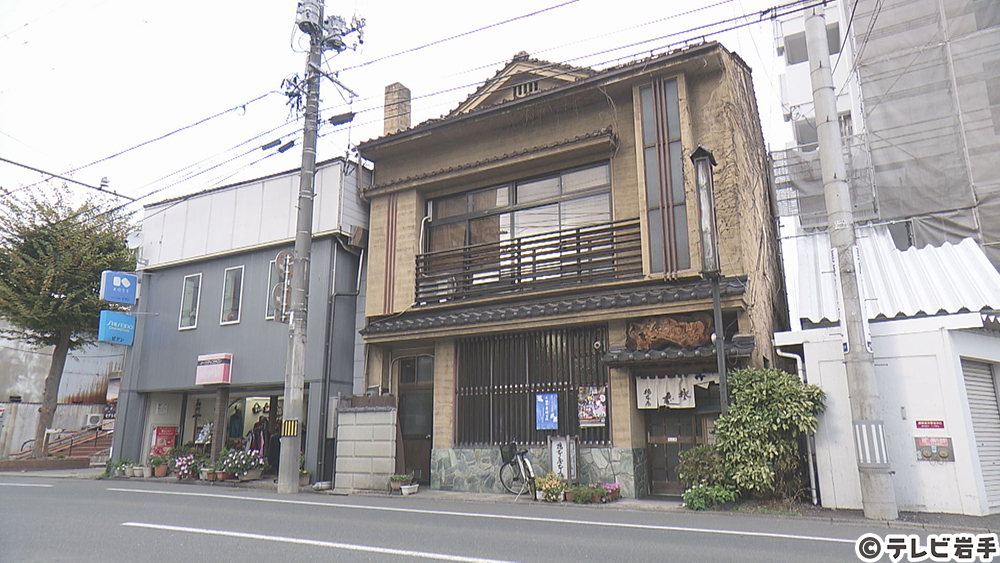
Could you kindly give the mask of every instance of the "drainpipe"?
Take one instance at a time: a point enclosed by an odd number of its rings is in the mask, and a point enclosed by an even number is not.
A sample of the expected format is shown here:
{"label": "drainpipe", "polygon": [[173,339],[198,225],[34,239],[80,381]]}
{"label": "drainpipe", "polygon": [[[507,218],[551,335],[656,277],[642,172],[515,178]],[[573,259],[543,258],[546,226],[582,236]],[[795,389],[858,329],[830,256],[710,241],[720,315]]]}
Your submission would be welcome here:
{"label": "drainpipe", "polygon": [[[816,470],[815,472],[813,445],[814,436],[809,434],[806,438],[806,442],[810,487],[812,501],[813,505],[818,505],[818,499],[816,481]],[[776,355],[788,359],[792,359],[796,362],[797,374],[800,380],[804,383],[808,383],[805,372],[804,363],[802,357],[797,354],[781,351],[776,344],[774,348]]]}

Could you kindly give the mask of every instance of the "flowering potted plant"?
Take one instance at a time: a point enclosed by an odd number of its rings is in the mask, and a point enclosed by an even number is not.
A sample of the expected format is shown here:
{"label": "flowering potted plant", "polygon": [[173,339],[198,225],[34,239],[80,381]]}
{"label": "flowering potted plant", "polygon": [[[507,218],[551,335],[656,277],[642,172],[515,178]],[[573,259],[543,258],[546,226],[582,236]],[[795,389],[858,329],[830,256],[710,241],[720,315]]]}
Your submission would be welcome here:
{"label": "flowering potted plant", "polygon": [[542,499],[547,502],[558,502],[562,499],[564,494],[567,490],[567,482],[553,472],[549,472],[544,478],[536,478],[536,489],[542,493]]}
{"label": "flowering potted plant", "polygon": [[202,459],[200,464],[199,477],[201,480],[212,481],[216,481],[216,472],[214,466],[210,461],[206,459]]}
{"label": "flowering potted plant", "polygon": [[309,485],[311,479],[311,475],[309,471],[304,468],[305,458],[303,452],[300,452],[299,477],[299,486],[305,486]]}
{"label": "flowering potted plant", "polygon": [[221,461],[221,470],[234,475],[242,481],[259,479],[267,464],[266,460],[257,449],[248,451],[231,451]]}
{"label": "flowering potted plant", "polygon": [[620,496],[620,485],[617,483],[604,483],[602,486],[606,492],[605,499],[606,497],[606,502],[612,502],[617,500]]}
{"label": "flowering potted plant", "polygon": [[198,470],[200,465],[200,460],[197,460],[194,455],[190,454],[177,457],[174,461],[174,470],[178,480],[193,478]]}

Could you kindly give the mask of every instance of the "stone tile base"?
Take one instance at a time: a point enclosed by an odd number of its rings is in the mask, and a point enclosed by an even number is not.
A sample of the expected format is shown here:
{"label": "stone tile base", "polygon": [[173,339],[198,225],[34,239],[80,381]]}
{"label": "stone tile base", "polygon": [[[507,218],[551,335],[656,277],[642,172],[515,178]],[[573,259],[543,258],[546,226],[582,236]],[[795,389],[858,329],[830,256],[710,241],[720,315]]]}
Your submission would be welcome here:
{"label": "stone tile base", "polygon": [[[499,482],[498,473],[502,462],[498,447],[490,448],[477,448],[433,449],[431,455],[431,489],[467,492],[500,493],[505,492]],[[649,490],[645,449],[630,449],[607,447],[581,447],[579,453],[580,483],[617,482],[621,485],[621,497],[626,498],[638,498],[648,495]],[[537,475],[544,476],[550,469],[548,448],[534,447],[529,449],[528,457]]]}

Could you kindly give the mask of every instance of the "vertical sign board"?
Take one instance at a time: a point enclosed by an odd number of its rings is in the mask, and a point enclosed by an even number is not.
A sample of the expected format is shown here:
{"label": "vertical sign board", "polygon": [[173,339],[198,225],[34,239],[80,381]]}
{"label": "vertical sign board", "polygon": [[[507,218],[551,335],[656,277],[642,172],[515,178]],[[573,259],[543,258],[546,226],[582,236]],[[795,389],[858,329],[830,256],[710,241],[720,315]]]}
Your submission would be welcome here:
{"label": "vertical sign board", "polygon": [[137,296],[138,278],[135,274],[112,271],[108,270],[103,272],[101,278],[100,293],[99,295],[102,300],[129,305],[135,305]]}
{"label": "vertical sign board", "polygon": [[228,353],[221,353],[219,354],[200,355],[197,359],[196,380],[195,385],[225,384],[229,384],[231,379],[231,374],[232,354]]}
{"label": "vertical sign board", "polygon": [[570,480],[569,445],[568,437],[564,436],[549,436],[549,450],[552,472],[564,480]]}
{"label": "vertical sign board", "polygon": [[100,312],[100,321],[98,335],[98,340],[111,343],[131,346],[133,344],[136,322],[134,316],[129,314],[106,310]]}
{"label": "vertical sign board", "polygon": [[558,393],[536,393],[536,430],[558,430]]}
{"label": "vertical sign board", "polygon": [[580,427],[604,427],[606,423],[607,413],[606,396],[606,386],[582,386],[579,388],[578,403],[578,418]]}
{"label": "vertical sign board", "polygon": [[872,340],[867,310],[867,301],[861,268],[859,247],[856,245],[852,245],[852,252],[855,270],[856,281],[858,288],[859,301],[861,305],[861,310],[860,310],[863,334],[866,348],[869,353],[873,352]]}

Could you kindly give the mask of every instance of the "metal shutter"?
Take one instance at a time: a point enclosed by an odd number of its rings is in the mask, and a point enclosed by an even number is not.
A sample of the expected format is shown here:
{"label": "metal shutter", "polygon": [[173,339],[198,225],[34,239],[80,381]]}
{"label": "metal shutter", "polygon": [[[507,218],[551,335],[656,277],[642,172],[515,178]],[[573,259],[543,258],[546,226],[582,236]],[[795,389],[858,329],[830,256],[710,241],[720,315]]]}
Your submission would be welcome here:
{"label": "metal shutter", "polygon": [[966,385],[967,397],[973,423],[976,447],[979,455],[990,512],[1000,508],[1000,405],[998,401],[996,387],[991,364],[962,359],[961,363]]}

